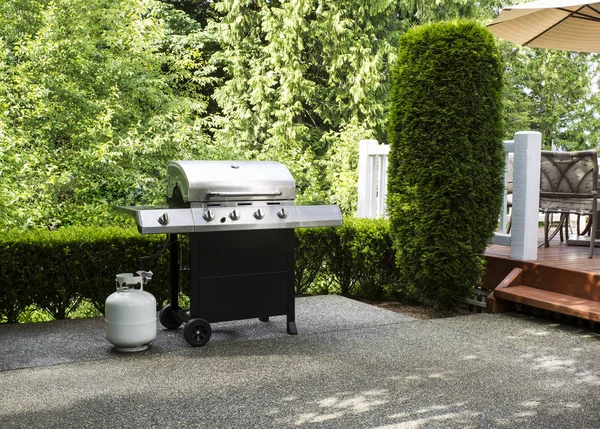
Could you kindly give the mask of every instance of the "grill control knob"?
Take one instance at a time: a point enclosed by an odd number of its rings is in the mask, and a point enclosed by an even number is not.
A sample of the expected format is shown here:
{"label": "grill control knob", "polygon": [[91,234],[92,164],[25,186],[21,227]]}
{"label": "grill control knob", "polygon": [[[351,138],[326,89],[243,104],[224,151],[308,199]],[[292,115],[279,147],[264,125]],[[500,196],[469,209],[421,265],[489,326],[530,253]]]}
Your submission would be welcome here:
{"label": "grill control knob", "polygon": [[170,221],[168,213],[164,212],[157,220],[160,225],[164,226],[168,225]]}
{"label": "grill control knob", "polygon": [[260,220],[264,218],[265,217],[265,213],[263,209],[259,208],[258,210],[254,212],[254,217],[258,220]]}
{"label": "grill control knob", "polygon": [[210,222],[214,220],[215,219],[215,215],[213,211],[211,210],[206,210],[202,216],[205,221]]}
{"label": "grill control knob", "polygon": [[282,209],[277,212],[277,216],[281,219],[285,219],[289,216],[289,212],[284,209],[286,208],[280,208]]}
{"label": "grill control knob", "polygon": [[241,216],[240,212],[236,209],[234,209],[229,215],[230,219],[234,221],[240,220]]}

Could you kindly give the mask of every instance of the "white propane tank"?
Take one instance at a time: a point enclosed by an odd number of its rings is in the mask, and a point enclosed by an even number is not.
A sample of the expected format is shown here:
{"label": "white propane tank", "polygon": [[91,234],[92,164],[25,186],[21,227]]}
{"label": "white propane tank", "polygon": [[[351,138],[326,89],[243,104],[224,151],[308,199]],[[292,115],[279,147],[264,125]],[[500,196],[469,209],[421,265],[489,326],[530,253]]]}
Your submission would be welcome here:
{"label": "white propane tank", "polygon": [[[116,350],[131,352],[145,350],[150,342],[156,337],[156,300],[153,295],[143,290],[143,285],[150,281],[153,272],[139,271],[135,275],[131,273],[124,273],[116,275],[116,291],[107,298],[105,304],[105,331],[107,340],[116,346]],[[139,289],[134,288],[139,284]]]}

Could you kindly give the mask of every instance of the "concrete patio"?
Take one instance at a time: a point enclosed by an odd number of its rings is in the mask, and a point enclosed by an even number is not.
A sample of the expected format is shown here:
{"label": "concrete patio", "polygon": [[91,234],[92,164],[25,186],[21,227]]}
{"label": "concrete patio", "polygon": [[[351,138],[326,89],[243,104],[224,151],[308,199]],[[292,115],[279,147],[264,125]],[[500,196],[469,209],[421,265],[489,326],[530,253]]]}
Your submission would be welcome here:
{"label": "concrete patio", "polygon": [[600,419],[600,336],[598,332],[514,314],[483,314],[422,321],[342,297],[322,296],[297,299],[298,336],[287,336],[284,316],[265,323],[254,320],[214,324],[212,340],[203,348],[190,348],[184,340],[181,331],[160,331],[148,351],[132,354],[116,353],[105,339],[102,319],[72,320],[23,325],[0,325],[0,428],[169,428],[504,428],[598,428]]}

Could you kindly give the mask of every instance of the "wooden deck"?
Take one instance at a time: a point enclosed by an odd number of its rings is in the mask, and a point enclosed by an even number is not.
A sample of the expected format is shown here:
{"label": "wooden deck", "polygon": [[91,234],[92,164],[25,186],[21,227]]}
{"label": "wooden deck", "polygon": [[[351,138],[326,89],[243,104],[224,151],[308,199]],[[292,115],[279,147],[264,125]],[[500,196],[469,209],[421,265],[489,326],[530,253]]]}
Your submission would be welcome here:
{"label": "wooden deck", "polygon": [[[496,312],[506,311],[516,302],[589,320],[600,321],[600,247],[596,247],[593,259],[589,259],[589,247],[570,245],[560,241],[557,235],[548,248],[539,247],[537,261],[523,261],[510,258],[510,248],[505,246],[490,245],[485,254],[487,264],[482,283],[482,288],[497,291],[490,294],[487,301],[487,311]],[[543,235],[540,231],[539,244],[543,242]]]}
{"label": "wooden deck", "polygon": [[[600,274],[600,247],[596,247],[593,259],[588,259],[589,247],[585,246],[575,246],[560,242],[557,235],[550,243],[550,248],[538,247],[538,258],[536,262],[543,265],[547,265],[570,270],[577,270]],[[486,255],[510,258],[510,246],[490,245],[486,251]],[[538,244],[543,244],[543,231],[541,228],[538,237]]]}

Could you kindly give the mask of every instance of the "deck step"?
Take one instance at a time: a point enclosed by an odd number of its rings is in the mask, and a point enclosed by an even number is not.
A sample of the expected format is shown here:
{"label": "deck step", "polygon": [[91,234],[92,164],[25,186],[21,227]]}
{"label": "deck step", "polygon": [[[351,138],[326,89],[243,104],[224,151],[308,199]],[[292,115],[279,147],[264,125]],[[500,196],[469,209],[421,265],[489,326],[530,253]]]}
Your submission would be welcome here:
{"label": "deck step", "polygon": [[600,302],[544,290],[527,286],[513,286],[495,290],[494,294],[496,298],[534,307],[597,322],[600,322]]}

